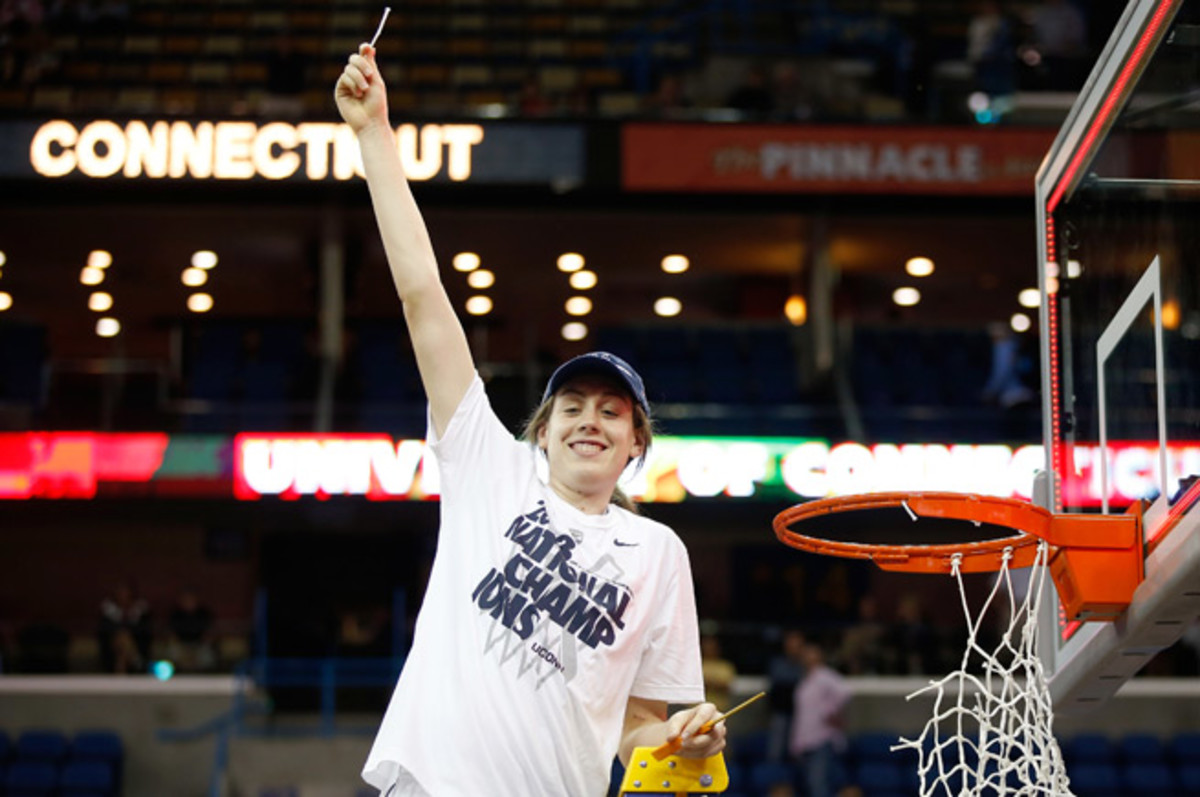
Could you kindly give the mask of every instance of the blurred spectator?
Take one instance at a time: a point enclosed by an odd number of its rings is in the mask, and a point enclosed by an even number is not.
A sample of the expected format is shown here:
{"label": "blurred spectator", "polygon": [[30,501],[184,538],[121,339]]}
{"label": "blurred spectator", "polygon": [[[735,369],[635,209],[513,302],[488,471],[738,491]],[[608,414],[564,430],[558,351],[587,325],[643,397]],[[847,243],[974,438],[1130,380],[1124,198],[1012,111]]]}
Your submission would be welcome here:
{"label": "blurred spectator", "polygon": [[845,709],[851,694],[844,678],[825,663],[824,653],[819,645],[809,643],[803,647],[803,662],[805,673],[795,692],[794,715],[790,740],[790,752],[798,762],[808,797],[832,797],[847,780],[843,758],[846,750]]}
{"label": "blurred spectator", "polygon": [[968,23],[967,36],[967,59],[974,71],[975,89],[993,96],[1011,94],[1016,88],[1016,48],[1013,21],[1002,12],[1001,4],[995,0],[982,0]]}
{"label": "blurred spectator", "polygon": [[646,115],[652,118],[667,119],[678,119],[686,117],[692,104],[686,95],[682,79],[679,75],[670,73],[660,76],[655,92],[647,99],[645,111]]}
{"label": "blurred spectator", "polygon": [[744,119],[754,121],[761,121],[773,112],[775,104],[766,67],[760,64],[753,64],[747,70],[740,85],[734,89],[725,102],[726,107],[739,111]]}
{"label": "blurred spectator", "polygon": [[853,620],[855,612],[855,600],[850,581],[849,568],[842,562],[833,559],[827,564],[827,568],[814,592],[815,613],[826,623],[841,626]]}
{"label": "blurred spectator", "polygon": [[388,628],[388,613],[386,608],[381,606],[374,606],[365,608],[341,611],[338,634],[338,655],[366,657],[387,656],[389,640],[385,632]]}
{"label": "blurred spectator", "polygon": [[803,656],[806,639],[801,631],[794,629],[784,630],[779,653],[770,660],[767,673],[769,685],[767,698],[770,715],[769,719],[767,757],[769,761],[777,762],[785,760],[788,749],[793,715],[795,690],[804,674]]}
{"label": "blurred spectator", "polygon": [[1037,57],[1031,60],[1040,61],[1040,68],[1036,73],[1039,77],[1040,88],[1059,91],[1078,89],[1082,82],[1083,72],[1086,68],[1087,44],[1087,26],[1083,13],[1069,0],[1046,0],[1039,6],[1034,8],[1030,16],[1031,44]]}
{"label": "blurred spectator", "polygon": [[179,672],[199,672],[212,670],[216,663],[215,639],[213,632],[214,618],[211,609],[201,603],[195,590],[189,587],[181,591],[168,617],[168,638],[167,655]]}
{"label": "blurred spectator", "polygon": [[897,658],[892,671],[897,674],[910,675],[929,674],[933,672],[937,654],[935,633],[925,620],[919,597],[916,593],[907,593],[901,597],[896,610],[896,621],[892,624],[888,642],[889,651]]}
{"label": "blurred spectator", "polygon": [[815,113],[817,103],[815,87],[812,74],[802,74],[798,65],[787,60],[776,65],[774,77],[775,94],[773,118],[783,121],[804,121],[812,119]]}
{"label": "blurred spectator", "polygon": [[98,635],[102,663],[106,672],[119,673],[143,672],[148,665],[151,637],[151,618],[149,604],[139,596],[133,583],[127,580],[119,583],[111,595],[101,602]]}
{"label": "blurred spectator", "polygon": [[541,85],[536,76],[529,75],[522,84],[518,100],[518,109],[521,116],[526,117],[537,117],[549,115],[553,110],[553,106],[550,100],[543,91]]}
{"label": "blurred spectator", "polygon": [[27,84],[36,81],[36,66],[38,61],[35,57],[45,36],[43,28],[44,12],[41,0],[4,0],[0,5],[0,76],[5,84]]}
{"label": "blurred spectator", "polygon": [[1002,434],[1009,439],[1020,440],[1027,434],[1023,426],[1024,411],[1032,405],[1036,395],[1025,381],[1033,377],[1034,369],[1033,359],[1022,351],[1022,339],[1010,330],[1007,325],[997,322],[988,326],[992,342],[992,357],[990,374],[982,392],[983,400],[999,407],[1004,412]]}
{"label": "blurred spectator", "polygon": [[882,674],[886,672],[886,627],[879,619],[876,600],[873,596],[865,595],[859,599],[857,622],[844,632],[838,654],[838,658],[844,671],[849,675]]}
{"label": "blurred spectator", "polygon": [[706,699],[723,712],[732,706],[731,693],[732,686],[737,674],[736,667],[732,662],[723,657],[718,637],[712,634],[706,634],[701,637],[702,670]]}
{"label": "blurred spectator", "polygon": [[992,340],[992,355],[991,368],[988,381],[983,389],[983,398],[1004,408],[1008,408],[1033,400],[1033,392],[1023,381],[1023,371],[1029,370],[1029,363],[1023,363],[1019,339],[1006,325],[997,322],[990,325],[988,329]]}

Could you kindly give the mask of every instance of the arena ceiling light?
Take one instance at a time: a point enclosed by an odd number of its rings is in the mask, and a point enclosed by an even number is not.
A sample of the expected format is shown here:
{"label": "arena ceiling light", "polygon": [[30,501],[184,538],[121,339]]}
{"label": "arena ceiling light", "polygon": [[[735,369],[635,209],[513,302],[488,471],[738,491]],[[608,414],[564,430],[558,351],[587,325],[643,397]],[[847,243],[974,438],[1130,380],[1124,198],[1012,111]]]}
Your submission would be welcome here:
{"label": "arena ceiling light", "polygon": [[807,321],[807,304],[805,298],[795,293],[786,300],[784,310],[785,316],[793,326],[802,326]]}
{"label": "arena ceiling light", "polygon": [[199,250],[194,252],[191,258],[191,265],[195,268],[207,270],[213,268],[217,265],[218,261],[216,253],[210,250]]}
{"label": "arena ceiling light", "polygon": [[654,304],[654,312],[661,317],[673,317],[679,315],[682,310],[682,302],[677,298],[668,296],[657,299]]}
{"label": "arena ceiling light", "polygon": [[104,281],[105,273],[102,269],[90,266],[86,266],[81,270],[79,279],[81,284],[89,286],[93,286],[98,285]]}
{"label": "arena ceiling light", "polygon": [[934,262],[928,257],[919,256],[910,258],[906,261],[905,269],[908,274],[915,277],[925,277],[931,275],[935,269]]}
{"label": "arena ceiling light", "polygon": [[583,340],[588,335],[588,329],[587,325],[581,322],[568,322],[562,326],[561,331],[562,338],[569,341],[576,341]]}
{"label": "arena ceiling light", "polygon": [[88,308],[95,312],[105,312],[112,308],[113,304],[113,298],[111,294],[101,291],[97,291],[90,294],[88,301]]}
{"label": "arena ceiling light", "polygon": [[7,257],[4,251],[0,250],[0,267],[3,267],[7,262]]}
{"label": "arena ceiling light", "polygon": [[1039,289],[1035,288],[1027,288],[1020,291],[1018,295],[1018,302],[1022,307],[1031,308],[1038,308],[1041,304],[1041,295]]}
{"label": "arena ceiling light", "polygon": [[95,325],[95,332],[97,336],[108,338],[115,337],[120,331],[121,327],[120,323],[116,318],[108,317],[103,317],[98,319]]}
{"label": "arena ceiling light", "polygon": [[194,313],[205,313],[210,311],[214,307],[214,302],[213,298],[210,294],[202,292],[190,294],[187,300],[187,309]]}
{"label": "arena ceiling light", "polygon": [[1010,320],[1010,326],[1015,332],[1022,333],[1027,331],[1032,327],[1032,322],[1028,315],[1019,312],[1013,314]]}
{"label": "arena ceiling light", "polygon": [[578,253],[568,252],[559,256],[557,260],[557,268],[561,271],[569,273],[578,271],[584,267],[585,261],[584,257]]}
{"label": "arena ceiling light", "polygon": [[452,265],[455,270],[461,272],[471,272],[480,267],[481,260],[478,254],[466,251],[455,254],[452,260]]}
{"label": "arena ceiling light", "polygon": [[581,270],[570,274],[569,283],[574,290],[588,290],[594,287],[598,283],[598,278],[595,272],[588,270]]}
{"label": "arena ceiling light", "polygon": [[892,294],[893,301],[896,305],[905,307],[914,306],[919,303],[921,299],[921,295],[918,289],[906,286],[898,288]]}
{"label": "arena ceiling light", "polygon": [[181,280],[184,285],[190,287],[198,287],[204,285],[208,279],[208,272],[202,269],[194,267],[182,270]]}
{"label": "arena ceiling light", "polygon": [[491,298],[485,295],[476,295],[468,298],[465,305],[466,311],[470,314],[476,316],[481,316],[489,314],[493,308],[493,303]]}
{"label": "arena ceiling light", "polygon": [[9,310],[13,304],[13,298],[8,292],[0,291],[0,312]]}
{"label": "arena ceiling light", "polygon": [[678,254],[672,254],[664,257],[661,262],[661,269],[665,272],[671,274],[679,274],[687,271],[690,266],[690,261],[686,256]]}
{"label": "arena ceiling light", "polygon": [[99,249],[90,251],[87,260],[87,266],[92,268],[103,269],[107,268],[112,264],[113,260],[111,253],[106,250]]}
{"label": "arena ceiling light", "polygon": [[568,314],[574,316],[583,316],[589,314],[593,308],[592,300],[585,296],[573,296],[568,299],[565,304],[565,309]]}
{"label": "arena ceiling light", "polygon": [[472,288],[479,290],[490,288],[495,283],[495,276],[493,272],[487,269],[477,269],[469,273],[467,279],[467,284]]}

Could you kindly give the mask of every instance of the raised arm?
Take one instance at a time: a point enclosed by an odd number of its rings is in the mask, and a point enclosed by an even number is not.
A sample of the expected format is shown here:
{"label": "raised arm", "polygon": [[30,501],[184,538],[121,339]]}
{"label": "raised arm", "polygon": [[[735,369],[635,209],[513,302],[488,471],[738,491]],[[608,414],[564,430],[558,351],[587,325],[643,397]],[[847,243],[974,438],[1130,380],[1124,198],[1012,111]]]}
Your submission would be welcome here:
{"label": "raised arm", "polygon": [[334,89],[340,115],[358,136],[368,188],[393,280],[402,305],[418,368],[429,403],[435,432],[441,436],[474,376],[474,365],[464,330],[445,292],[428,233],[403,171],[395,139],[388,116],[385,84],[376,66],[374,49],[365,43],[350,58]]}

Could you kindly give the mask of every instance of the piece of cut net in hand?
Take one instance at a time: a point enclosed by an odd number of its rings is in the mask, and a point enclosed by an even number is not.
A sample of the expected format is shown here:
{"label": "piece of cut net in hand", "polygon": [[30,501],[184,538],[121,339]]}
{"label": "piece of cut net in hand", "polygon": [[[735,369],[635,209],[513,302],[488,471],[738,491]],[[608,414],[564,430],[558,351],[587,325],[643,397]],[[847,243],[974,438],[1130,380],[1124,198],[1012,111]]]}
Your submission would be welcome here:
{"label": "piece of cut net in hand", "polygon": [[[968,636],[959,669],[910,694],[907,700],[933,696],[933,714],[919,735],[912,739],[902,738],[893,750],[913,749],[919,756],[920,797],[939,795],[999,796],[1052,795],[1059,797],[1072,795],[1061,752],[1052,731],[1053,708],[1036,645],[1038,611],[1047,572],[1047,543],[1040,540],[1025,597],[1018,596],[1010,566],[1011,551],[1002,552],[1002,562],[982,609],[973,618],[960,569],[961,558],[952,558],[951,567],[959,589]],[[990,615],[1008,611],[1007,626],[994,650],[982,646],[979,633]]]}

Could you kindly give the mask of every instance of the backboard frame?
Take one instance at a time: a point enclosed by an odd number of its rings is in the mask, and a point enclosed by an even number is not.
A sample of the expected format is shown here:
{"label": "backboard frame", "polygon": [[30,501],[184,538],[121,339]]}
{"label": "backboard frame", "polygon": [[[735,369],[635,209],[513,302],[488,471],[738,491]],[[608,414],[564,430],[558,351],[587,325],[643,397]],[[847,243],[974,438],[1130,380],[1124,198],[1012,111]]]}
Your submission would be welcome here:
{"label": "backboard frame", "polygon": [[[1104,364],[1136,314],[1154,303],[1156,400],[1158,404],[1159,471],[1163,481],[1157,501],[1146,510],[1147,540],[1162,544],[1148,550],[1145,581],[1138,589],[1128,613],[1117,622],[1068,624],[1060,622],[1060,603],[1051,586],[1043,598],[1039,624],[1039,651],[1057,713],[1068,713],[1102,704],[1159,651],[1175,642],[1200,612],[1200,568],[1200,519],[1170,505],[1167,480],[1161,290],[1158,285],[1159,259],[1141,265],[1146,271],[1097,346],[1103,512],[1108,513]],[[1041,381],[1046,480],[1035,489],[1035,501],[1052,512],[1064,512],[1061,476],[1072,460],[1062,424],[1063,397],[1074,393],[1071,368],[1064,365],[1063,312],[1058,295],[1058,280],[1068,264],[1060,231],[1055,230],[1055,210],[1075,194],[1175,18],[1184,0],[1131,0],[1036,175],[1035,192],[1038,245],[1038,286],[1041,293]],[[1176,529],[1169,537],[1153,539],[1171,527]]]}

